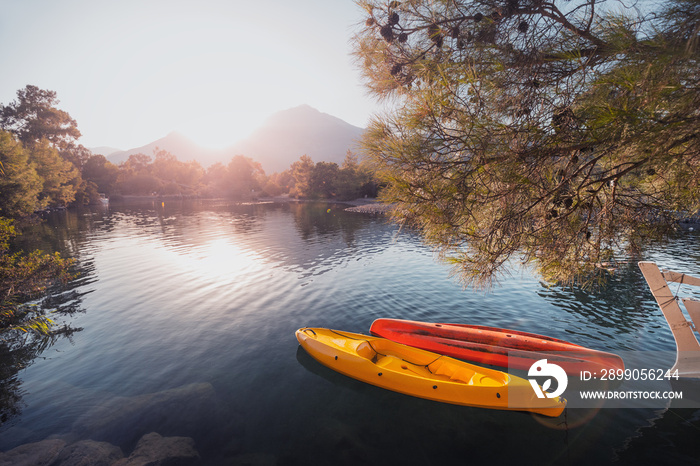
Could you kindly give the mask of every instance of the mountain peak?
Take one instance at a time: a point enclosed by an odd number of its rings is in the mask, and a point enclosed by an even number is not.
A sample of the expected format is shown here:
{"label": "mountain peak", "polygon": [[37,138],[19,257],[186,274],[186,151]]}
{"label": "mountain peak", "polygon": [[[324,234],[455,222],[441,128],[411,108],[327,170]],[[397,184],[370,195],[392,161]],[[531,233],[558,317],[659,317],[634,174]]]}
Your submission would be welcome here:
{"label": "mountain peak", "polygon": [[347,150],[356,150],[358,141],[364,129],[352,125],[334,116],[322,112],[306,104],[277,112],[267,119],[264,124],[238,145],[240,152],[261,163],[266,172],[280,172],[286,169],[303,155],[309,155],[315,162],[322,161],[340,163],[344,160]]}
{"label": "mountain peak", "polygon": [[167,140],[183,142],[189,143],[193,143],[186,135],[179,131],[176,130],[169,133],[163,138],[160,139],[163,140]]}
{"label": "mountain peak", "polygon": [[355,150],[363,129],[352,125],[338,118],[320,111],[306,104],[304,104],[275,113],[269,117],[264,124],[252,133],[250,137],[222,150],[207,149],[199,146],[179,131],[173,131],[166,136],[142,147],[110,154],[109,160],[116,164],[128,159],[129,155],[136,153],[152,154],[156,146],[171,153],[183,161],[196,159],[205,167],[216,162],[227,162],[235,155],[242,154],[260,163],[267,173],[280,172],[287,169],[303,155],[308,155],[316,162],[323,161],[341,164],[348,149]]}
{"label": "mountain peak", "polygon": [[307,104],[303,104],[298,106],[279,111],[273,114],[267,118],[266,122],[274,121],[282,119],[305,118],[316,118],[324,114],[318,110],[312,107]]}
{"label": "mountain peak", "polygon": [[[289,130],[300,130],[300,128],[315,128],[319,131],[327,131],[333,129],[347,128],[352,131],[361,130],[339,118],[322,112],[306,103],[301,105],[280,111],[270,116],[256,132],[269,130],[272,128],[285,128]],[[253,137],[256,137],[254,132]]]}
{"label": "mountain peak", "polygon": [[303,111],[310,111],[316,113],[321,113],[320,111],[313,107],[307,104],[302,104],[287,110],[292,111],[296,110]]}

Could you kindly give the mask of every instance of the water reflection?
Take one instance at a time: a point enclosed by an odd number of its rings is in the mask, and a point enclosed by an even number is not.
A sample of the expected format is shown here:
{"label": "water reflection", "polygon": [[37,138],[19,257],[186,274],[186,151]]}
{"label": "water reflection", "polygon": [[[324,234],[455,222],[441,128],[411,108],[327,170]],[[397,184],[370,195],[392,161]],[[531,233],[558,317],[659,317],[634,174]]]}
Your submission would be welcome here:
{"label": "water reflection", "polygon": [[[644,279],[635,263],[621,266],[600,289],[584,289],[580,287],[572,287],[542,286],[538,293],[540,297],[570,314],[572,323],[568,331],[573,338],[592,341],[618,351],[635,349],[634,336],[641,332],[654,333],[659,327],[657,321],[649,328],[650,321],[648,314],[655,304]],[[657,350],[668,350],[674,348],[671,340],[670,345],[660,344]],[[591,334],[590,328],[597,330]]]}
{"label": "water reflection", "polygon": [[[662,268],[676,270],[698,275],[700,271],[700,256],[697,252],[700,238],[697,233],[685,231],[668,243],[658,244],[646,251],[641,256],[632,258],[621,264],[601,287],[588,289],[575,286],[569,287],[549,286],[543,283],[537,293],[540,297],[572,316],[571,324],[566,330],[574,338],[596,347],[603,347],[614,351],[635,350],[675,351],[675,341],[637,264],[638,261],[647,260],[654,261]],[[694,287],[678,285],[673,289],[680,296],[700,298],[700,290]]]}
{"label": "water reflection", "polygon": [[[167,433],[193,437],[205,464],[233,464],[252,460],[293,464],[307,461],[310,448],[321,462],[459,464],[468,461],[518,461],[557,464],[610,463],[615,451],[623,458],[642,458],[640,435],[655,438],[644,430],[653,418],[660,437],[686,429],[672,419],[674,411],[602,409],[594,413],[573,413],[548,425],[526,414],[450,406],[393,393],[341,376],[310,359],[297,344],[293,331],[308,324],[365,333],[375,318],[386,317],[492,325],[545,334],[608,351],[673,349],[673,338],[634,264],[617,272],[607,289],[592,291],[546,287],[528,273],[508,278],[490,293],[465,291],[410,231],[400,233],[383,219],[344,212],[342,206],[307,204],[234,205],[223,202],[185,201],[148,202],[140,204],[113,204],[107,210],[58,213],[25,238],[48,251],[75,252],[85,273],[73,286],[85,312],[73,315],[70,322],[85,329],[74,336],[74,345],[59,341],[30,367],[13,375],[25,404],[22,414],[0,431],[0,450],[57,435],[81,437],[109,408],[114,424],[100,423],[100,437],[128,448],[147,429],[168,429],[163,420],[178,419]],[[697,272],[700,268],[695,238],[680,237],[678,246],[652,251],[645,256],[675,270]],[[206,406],[191,424],[177,413],[189,401],[192,406]],[[131,405],[147,413],[137,422],[125,414]],[[700,422],[689,413],[689,424],[697,428]]]}
{"label": "water reflection", "polygon": [[22,411],[24,391],[20,372],[31,366],[37,358],[47,359],[46,352],[58,342],[65,339],[72,342],[73,336],[84,329],[71,324],[77,313],[85,312],[82,304],[84,296],[90,291],[82,291],[81,287],[90,283],[95,279],[91,275],[91,268],[89,263],[84,266],[76,266],[70,271],[79,278],[66,285],[57,285],[48,289],[46,297],[42,299],[28,304],[35,307],[38,314],[48,316],[54,323],[54,332],[50,335],[21,334],[10,336],[0,341],[0,426],[20,415]]}
{"label": "water reflection", "polygon": [[[111,206],[111,216],[91,225],[109,236],[115,229],[119,230],[116,240],[122,241],[128,238],[159,236],[162,246],[178,253],[189,255],[216,254],[212,247],[222,247],[222,239],[237,249],[239,258],[250,253],[274,266],[281,266],[291,270],[308,270],[310,275],[315,275],[326,269],[323,264],[344,257],[357,246],[356,232],[368,228],[368,219],[360,215],[350,216],[343,213],[344,206],[336,206],[325,203],[255,204],[244,205],[201,201],[171,202],[159,207],[156,203],[147,209],[136,209],[130,206]],[[378,240],[377,235],[386,235],[382,230],[363,231],[362,243],[370,244]],[[291,213],[294,220],[293,227],[287,220]]]}

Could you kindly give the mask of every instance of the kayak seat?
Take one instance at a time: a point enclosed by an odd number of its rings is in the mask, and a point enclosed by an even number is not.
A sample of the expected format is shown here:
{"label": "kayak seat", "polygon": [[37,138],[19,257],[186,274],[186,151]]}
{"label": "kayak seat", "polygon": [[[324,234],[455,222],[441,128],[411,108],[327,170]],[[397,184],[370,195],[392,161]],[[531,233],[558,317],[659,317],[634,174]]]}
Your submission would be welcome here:
{"label": "kayak seat", "polygon": [[400,360],[394,356],[380,353],[375,349],[371,343],[367,341],[364,341],[356,347],[356,353],[360,356],[367,359],[381,367],[387,367],[400,364]]}
{"label": "kayak seat", "polygon": [[448,378],[453,381],[461,382],[469,385],[473,384],[473,378],[476,372],[466,368],[447,362],[441,359],[440,359],[434,363],[430,369],[434,375],[440,375]]}
{"label": "kayak seat", "polygon": [[405,366],[405,362],[400,358],[396,356],[392,355],[383,355],[379,354],[375,362],[376,362],[377,366],[397,371],[403,366]]}
{"label": "kayak seat", "polygon": [[372,346],[368,341],[363,341],[359,344],[358,344],[355,350],[358,355],[369,360],[376,361],[377,356],[378,354]]}

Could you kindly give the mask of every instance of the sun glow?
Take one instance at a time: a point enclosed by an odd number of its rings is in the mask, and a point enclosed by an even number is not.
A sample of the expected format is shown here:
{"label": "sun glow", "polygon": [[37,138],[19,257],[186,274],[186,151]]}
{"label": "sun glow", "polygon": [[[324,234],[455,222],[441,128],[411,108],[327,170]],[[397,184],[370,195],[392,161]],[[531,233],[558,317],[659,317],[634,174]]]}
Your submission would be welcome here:
{"label": "sun glow", "polygon": [[76,120],[82,136],[79,142],[87,147],[108,146],[126,150],[152,142],[174,131],[182,133],[204,148],[219,148],[232,145],[246,137],[267,117],[279,111],[306,104],[357,125],[363,125],[375,105],[366,94],[350,55],[350,39],[357,25],[365,20],[363,10],[352,2],[326,2],[314,0],[303,5],[287,1],[247,2],[219,0],[202,0],[198,2],[174,2],[169,0],[102,2],[77,0],[65,3],[39,0],[35,2],[9,2],[3,13],[0,48],[5,61],[17,65],[6,68],[0,77],[0,102],[7,103],[15,99],[15,91],[29,84],[56,91],[62,108]]}
{"label": "sun glow", "polygon": [[261,125],[267,115],[263,115],[263,110],[249,107],[245,110],[240,109],[236,112],[224,112],[213,108],[199,112],[191,119],[183,123],[177,130],[202,147],[214,149],[223,149],[243,140],[252,134],[255,129]]}
{"label": "sun glow", "polygon": [[256,268],[261,262],[261,258],[256,254],[250,251],[247,251],[233,244],[230,239],[221,238],[212,241],[205,245],[189,264],[200,274],[211,277],[216,280],[229,280],[234,277],[250,272]]}

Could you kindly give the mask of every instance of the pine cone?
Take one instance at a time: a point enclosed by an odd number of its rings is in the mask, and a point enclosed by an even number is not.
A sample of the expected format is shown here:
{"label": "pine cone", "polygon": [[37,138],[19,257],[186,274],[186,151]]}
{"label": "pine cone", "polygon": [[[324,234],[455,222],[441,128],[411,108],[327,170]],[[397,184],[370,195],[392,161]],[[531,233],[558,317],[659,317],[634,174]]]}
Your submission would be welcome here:
{"label": "pine cone", "polygon": [[398,13],[394,12],[389,16],[389,25],[393,25],[391,26],[398,24],[400,18],[399,17]]}
{"label": "pine cone", "polygon": [[391,43],[394,39],[393,28],[389,25],[384,25],[380,30],[380,34],[386,41]]}

